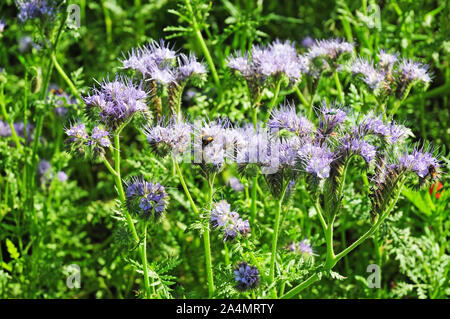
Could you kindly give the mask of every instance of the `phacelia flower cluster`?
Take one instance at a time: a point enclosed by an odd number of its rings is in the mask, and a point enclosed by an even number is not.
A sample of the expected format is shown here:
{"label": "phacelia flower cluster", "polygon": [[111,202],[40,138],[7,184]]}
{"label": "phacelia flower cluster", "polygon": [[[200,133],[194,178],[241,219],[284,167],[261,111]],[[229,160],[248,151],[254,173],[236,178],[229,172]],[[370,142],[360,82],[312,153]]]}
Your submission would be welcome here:
{"label": "phacelia flower cluster", "polygon": [[50,19],[54,18],[57,12],[56,5],[53,1],[39,0],[17,0],[16,3],[18,7],[19,11],[18,19],[23,23],[29,20],[40,19]]}
{"label": "phacelia flower cluster", "polygon": [[299,159],[302,167],[306,172],[311,174],[320,179],[328,178],[330,174],[330,166],[335,158],[335,154],[325,145],[318,145],[311,143],[306,143],[299,149],[298,154]]}
{"label": "phacelia flower cluster", "polygon": [[231,207],[229,203],[225,200],[221,200],[215,204],[211,212],[210,219],[211,226],[215,228],[218,228],[224,232],[224,241],[230,241],[236,238],[240,234],[245,237],[250,231],[250,226],[248,220],[243,220],[236,211],[231,211]]}
{"label": "phacelia flower cluster", "polygon": [[109,138],[109,132],[104,129],[100,126],[95,126],[89,135],[86,126],[82,123],[75,123],[65,130],[65,132],[68,137],[67,141],[70,145],[71,149],[82,154],[87,153],[88,150],[92,152],[96,155],[100,154],[104,154],[105,148],[109,148],[111,146],[111,142]]}
{"label": "phacelia flower cluster", "polygon": [[[54,177],[54,170],[50,162],[46,160],[42,160],[38,163],[37,168],[37,172],[40,177],[41,184],[45,184],[52,181]],[[63,171],[58,171],[56,175],[57,179],[62,183],[66,182],[68,178],[67,174]]]}
{"label": "phacelia flower cluster", "polygon": [[240,262],[237,266],[234,272],[236,284],[236,288],[241,291],[245,291],[247,290],[256,288],[258,286],[260,279],[260,275],[259,270],[255,267],[250,265],[245,262]]}
{"label": "phacelia flower cluster", "polygon": [[191,125],[182,120],[179,121],[175,116],[166,123],[164,123],[164,119],[160,120],[157,125],[148,125],[144,127],[143,131],[152,150],[159,156],[164,157],[170,152],[175,156],[184,152],[191,146]]}
{"label": "phacelia flower cluster", "polygon": [[105,79],[100,83],[98,88],[93,88],[90,94],[84,98],[87,114],[92,118],[98,119],[109,130],[114,131],[123,124],[128,122],[136,113],[145,113],[147,109],[146,102],[147,94],[143,89],[141,84],[137,86],[129,79],[125,77],[116,76],[116,78],[112,81]]}
{"label": "phacelia flower cluster", "polygon": [[345,69],[351,72],[353,76],[360,78],[376,95],[382,95],[387,96],[393,94],[402,99],[407,92],[412,86],[418,85],[427,86],[431,81],[431,76],[429,72],[429,66],[413,60],[404,58],[399,58],[397,54],[390,54],[380,49],[378,56],[378,63],[374,65],[373,61],[360,57],[353,60]]}
{"label": "phacelia flower cluster", "polygon": [[243,55],[236,54],[227,58],[227,63],[229,68],[238,72],[243,76],[248,79],[264,81],[272,77],[279,77],[284,75],[288,78],[290,82],[294,83],[300,80],[301,76],[307,69],[306,63],[302,56],[298,54],[294,44],[288,41],[283,42],[277,39],[266,47],[253,46],[251,52]]}
{"label": "phacelia flower cluster", "polygon": [[[28,141],[32,139],[31,138],[30,134],[33,129],[33,125],[29,124],[27,125],[25,130],[25,124],[22,122],[17,122],[13,123],[13,125],[14,130],[19,137],[24,138],[25,138],[26,135]],[[0,137],[10,137],[12,134],[11,128],[9,124],[5,121],[0,120]]]}
{"label": "phacelia flower cluster", "polygon": [[168,204],[168,195],[164,186],[157,182],[149,182],[141,178],[134,178],[127,184],[126,195],[126,201],[129,211],[135,214],[140,218],[146,220],[152,217],[155,219],[159,219],[165,211]]}
{"label": "phacelia flower cluster", "polygon": [[300,136],[305,136],[309,135],[312,131],[314,127],[312,123],[305,117],[297,113],[293,104],[287,103],[274,110],[271,113],[271,117],[267,123],[267,127],[274,130],[280,130],[284,129],[294,133]]}
{"label": "phacelia flower cluster", "polygon": [[179,54],[168,45],[161,40],[160,42],[153,41],[149,44],[145,46],[133,49],[128,53],[128,57],[122,61],[123,67],[133,69],[141,73],[144,78],[153,82],[160,86],[166,86],[170,84],[182,84],[191,79],[194,84],[201,85],[206,78],[206,68],[203,64],[199,62],[194,54],[184,55],[186,54]]}
{"label": "phacelia flower cluster", "polygon": [[325,138],[331,135],[339,125],[343,124],[346,120],[347,114],[340,106],[333,105],[329,105],[324,101],[323,101],[320,108],[318,113],[319,121],[319,125],[317,134],[322,138]]}
{"label": "phacelia flower cluster", "polygon": [[319,76],[323,71],[328,70],[334,71],[339,68],[340,64],[341,63],[352,55],[354,51],[354,46],[352,43],[346,42],[340,39],[326,39],[324,40],[317,40],[313,45],[309,46],[306,56],[309,62],[309,74],[315,77]]}
{"label": "phacelia flower cluster", "polygon": [[422,179],[428,178],[432,180],[436,179],[439,175],[440,171],[440,165],[438,160],[433,156],[433,152],[429,148],[425,148],[414,148],[410,153],[406,150],[397,158],[398,164],[392,164],[390,167],[400,171],[405,171],[409,170],[413,172]]}
{"label": "phacelia flower cluster", "polygon": [[293,242],[286,248],[289,250],[295,253],[299,253],[305,256],[316,256],[309,241],[310,240],[305,239],[300,242],[296,243],[297,242]]}

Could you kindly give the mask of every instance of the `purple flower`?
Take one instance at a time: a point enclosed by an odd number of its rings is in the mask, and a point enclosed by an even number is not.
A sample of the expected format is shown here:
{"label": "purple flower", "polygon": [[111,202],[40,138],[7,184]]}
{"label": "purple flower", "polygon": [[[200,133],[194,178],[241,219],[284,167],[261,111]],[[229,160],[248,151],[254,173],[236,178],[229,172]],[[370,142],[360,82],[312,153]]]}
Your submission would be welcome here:
{"label": "purple flower", "polygon": [[357,58],[352,63],[349,68],[354,76],[361,75],[362,80],[367,84],[367,86],[373,90],[379,89],[384,80],[384,75],[374,68],[372,61],[366,60],[362,58]]}
{"label": "purple flower", "polygon": [[134,114],[140,112],[145,113],[147,109],[145,101],[147,94],[140,85],[136,87],[128,78],[116,76],[115,80],[111,81],[104,79],[100,84],[100,88],[94,88],[89,96],[84,98],[87,108],[90,113],[97,112],[100,120],[109,130],[114,130],[124,123],[130,120]]}
{"label": "purple flower", "polygon": [[389,135],[388,140],[392,143],[394,144],[405,139],[409,133],[409,129],[402,125],[399,125],[394,121],[389,124]]}
{"label": "purple flower", "polygon": [[174,117],[166,123],[162,120],[156,125],[148,125],[144,127],[144,132],[150,145],[155,153],[163,157],[167,155],[170,150],[174,156],[182,153],[190,146],[191,138],[191,126],[184,121],[179,121]]}
{"label": "purple flower", "polygon": [[422,149],[415,149],[410,153],[404,151],[403,155],[398,158],[398,165],[393,165],[401,170],[410,170],[416,173],[420,178],[424,178],[431,175],[431,179],[434,179],[440,167],[439,162],[432,154],[428,149],[420,148]]}
{"label": "purple flower", "polygon": [[336,127],[341,124],[345,122],[347,114],[339,106],[327,105],[325,100],[323,101],[321,106],[319,110],[319,132],[320,136],[324,138],[331,134]]}
{"label": "purple flower", "polygon": [[296,133],[300,136],[304,136],[308,135],[312,132],[313,128],[313,124],[309,120],[302,116],[297,114],[295,109],[295,105],[287,103],[279,108],[272,110],[271,117],[267,123],[267,127],[271,129],[279,129],[277,130],[285,129],[292,132]]}
{"label": "purple flower", "polygon": [[303,168],[306,172],[314,175],[320,179],[328,178],[330,173],[330,165],[334,159],[334,153],[330,150],[324,145],[321,146],[310,143],[306,143],[299,149],[298,154],[301,163]]}
{"label": "purple flower", "polygon": [[230,69],[237,71],[243,75],[244,77],[248,77],[252,75],[252,72],[250,63],[248,57],[247,53],[243,56],[239,56],[238,54],[235,54],[235,56],[231,56],[226,59],[227,65]]}
{"label": "purple flower", "polygon": [[160,69],[155,63],[149,70],[149,79],[154,81],[158,84],[162,86],[163,86],[176,82],[176,76],[174,71],[168,68]]}
{"label": "purple flower", "polygon": [[382,119],[382,115],[375,116],[371,114],[365,116],[362,121],[358,128],[361,132],[362,135],[369,134],[373,134],[382,136],[386,137],[389,136],[390,129],[388,125],[385,124]]}
{"label": "purple flower", "polygon": [[0,136],[3,137],[8,137],[12,135],[11,130],[9,124],[5,121],[1,121],[0,119]]}
{"label": "purple flower", "polygon": [[259,271],[256,267],[248,265],[245,261],[241,263],[239,263],[235,271],[234,270],[235,280],[237,283],[236,288],[241,291],[244,291],[250,289],[256,288],[259,282]]}
{"label": "purple flower", "polygon": [[296,164],[298,151],[300,147],[300,139],[296,136],[293,137],[288,139],[283,140],[279,145],[279,149],[280,165],[282,167],[289,167],[293,168]]}
{"label": "purple flower", "polygon": [[58,171],[57,173],[57,177],[60,182],[66,182],[68,178],[67,174],[63,171]]}
{"label": "purple flower", "polygon": [[250,228],[248,220],[243,220],[236,211],[231,211],[231,207],[229,203],[225,200],[221,200],[215,204],[211,212],[210,218],[210,222],[212,227],[219,228],[224,232],[224,241],[232,240],[238,236],[239,232],[242,236],[246,236],[250,232]]}
{"label": "purple flower", "polygon": [[305,239],[299,243],[298,246],[298,251],[303,254],[310,255],[315,255],[311,246],[311,245],[307,239]]}
{"label": "purple flower", "polygon": [[[307,57],[312,61],[317,59],[321,59],[325,58],[332,61],[338,61],[339,57],[345,54],[352,54],[354,50],[354,45],[350,43],[344,41],[340,39],[329,39],[327,40],[316,40],[315,44],[309,47],[308,54],[307,52]],[[321,61],[326,62],[327,61]]]}
{"label": "purple flower", "polygon": [[196,57],[193,53],[188,56],[181,54],[179,58],[178,57],[177,81],[180,82],[187,80],[192,77],[201,77],[206,74],[206,68],[204,65],[197,61]]}
{"label": "purple flower", "polygon": [[419,62],[416,62],[409,59],[402,59],[398,67],[398,71],[400,76],[400,80],[406,83],[417,82],[421,82],[427,84],[431,82],[431,78],[428,71],[429,67],[428,65],[424,65]]}
{"label": "purple flower", "polygon": [[362,139],[345,137],[341,141],[340,149],[340,153],[346,152],[350,154],[357,154],[363,157],[368,164],[375,158],[376,154],[376,147],[368,143]]}
{"label": "purple flower", "polygon": [[299,253],[306,256],[316,256],[309,241],[305,238],[304,240],[298,243],[294,242],[293,242],[286,248],[289,250],[290,250],[295,253]]}
{"label": "purple flower", "polygon": [[244,190],[244,186],[240,181],[239,179],[233,176],[229,178],[227,183],[228,183],[233,190],[237,192],[240,192]]}
{"label": "purple flower", "polygon": [[381,49],[379,52],[378,56],[379,60],[379,65],[386,73],[390,73],[392,69],[394,64],[397,60],[398,59],[398,55],[396,54],[390,54],[385,51]]}
{"label": "purple flower", "polygon": [[91,138],[88,144],[93,146],[96,147],[100,146],[101,147],[107,147],[111,146],[111,143],[108,137],[109,133],[105,130],[99,127],[99,126],[95,126],[91,133]]}
{"label": "purple flower", "polygon": [[309,36],[305,36],[307,37],[303,38],[301,43],[303,47],[307,48],[310,47],[315,44],[315,40]]}
{"label": "purple flower", "polygon": [[128,208],[131,212],[136,214],[143,219],[148,219],[153,216],[156,219],[160,218],[165,210],[168,203],[168,195],[164,187],[159,183],[145,181],[143,178],[133,178],[127,185],[126,195]]}
{"label": "purple flower", "polygon": [[4,31],[7,24],[2,20],[0,18],[0,33],[4,33],[2,32]]}
{"label": "purple flower", "polygon": [[123,67],[126,68],[130,68],[138,71],[142,73],[144,77],[148,76],[157,69],[163,70],[164,69],[168,69],[176,60],[177,55],[175,51],[170,48],[168,44],[167,46],[162,39],[160,42],[153,41],[149,44],[145,46],[137,48],[133,48],[128,54],[128,58],[122,61]]}
{"label": "purple flower", "polygon": [[39,174],[39,175],[44,176],[50,173],[51,171],[51,167],[52,167],[49,161],[45,160],[42,160],[38,163],[37,170]]}
{"label": "purple flower", "polygon": [[288,77],[291,82],[295,82],[299,80],[304,72],[307,68],[307,64],[304,58],[297,54],[297,51],[293,43],[287,41],[283,42],[277,39],[266,47],[253,46],[250,55],[246,53],[242,56],[236,53],[226,59],[228,67],[239,72],[243,76],[251,80],[259,79],[264,80],[268,79],[270,77],[284,75]]}
{"label": "purple flower", "polygon": [[47,18],[52,18],[56,15],[56,10],[53,4],[49,4],[47,0],[20,0],[16,1],[18,8],[20,11],[18,17],[19,20],[23,23],[29,20]]}
{"label": "purple flower", "polygon": [[70,142],[75,143],[82,143],[86,142],[89,137],[86,130],[85,124],[81,123],[75,123],[65,130],[66,134],[70,137]]}

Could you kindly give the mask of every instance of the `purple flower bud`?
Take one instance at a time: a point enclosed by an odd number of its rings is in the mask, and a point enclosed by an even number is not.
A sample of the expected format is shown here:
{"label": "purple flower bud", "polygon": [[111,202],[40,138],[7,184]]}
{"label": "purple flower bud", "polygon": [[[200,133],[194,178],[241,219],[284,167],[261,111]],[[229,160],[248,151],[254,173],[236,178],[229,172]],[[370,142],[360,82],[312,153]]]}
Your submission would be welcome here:
{"label": "purple flower bud", "polygon": [[235,281],[237,282],[236,288],[241,291],[244,291],[250,289],[254,289],[259,283],[259,270],[255,267],[249,265],[245,262],[239,263],[234,273],[235,277]]}

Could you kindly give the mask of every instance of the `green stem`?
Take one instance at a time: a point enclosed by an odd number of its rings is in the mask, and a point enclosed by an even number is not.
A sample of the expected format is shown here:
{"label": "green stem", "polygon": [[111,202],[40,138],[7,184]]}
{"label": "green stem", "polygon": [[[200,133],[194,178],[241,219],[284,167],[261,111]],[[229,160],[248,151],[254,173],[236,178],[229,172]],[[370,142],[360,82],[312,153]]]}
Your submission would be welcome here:
{"label": "green stem", "polygon": [[174,159],[173,161],[176,168],[177,173],[181,184],[186,195],[187,196],[192,208],[194,211],[196,215],[200,215],[199,211],[193,200],[191,195],[189,189],[188,189],[183,176],[180,168],[178,162]]}
{"label": "green stem", "polygon": [[344,104],[344,96],[341,84],[339,78],[338,72],[336,70],[334,73],[334,79],[336,84],[336,88],[338,92],[338,95],[340,103]]}
{"label": "green stem", "polygon": [[[272,246],[270,263],[269,284],[270,285],[272,285],[274,281],[275,274],[276,254],[278,237],[280,224],[280,219],[282,207],[282,205],[285,195],[287,189],[287,185],[283,187],[283,191],[277,203],[277,207],[275,219],[274,230],[272,240]],[[274,297],[278,296],[277,295],[276,288],[274,287],[272,292]]]}
{"label": "green stem", "polygon": [[[150,285],[148,272],[147,259],[147,234],[148,222],[146,221],[144,225],[144,236],[142,245],[143,257],[142,259],[143,265],[144,279],[145,283],[144,283],[146,291],[146,298],[150,298],[151,293],[150,289]],[[155,289],[154,287],[153,285],[153,289]]]}
{"label": "green stem", "polygon": [[[404,183],[402,183],[398,189],[397,193],[395,197],[391,203],[373,226],[363,235],[351,245],[338,254],[333,257],[332,259],[328,259],[328,255],[329,245],[328,240],[331,238],[332,240],[332,231],[326,232],[327,244],[327,259],[324,266],[324,270],[327,271],[331,270],[339,261],[358,246],[365,240],[369,237],[378,229],[381,224],[387,217],[395,206],[399,198],[401,191],[403,187]],[[287,293],[280,298],[285,299],[293,297],[299,293],[304,289],[308,287],[313,283],[319,280],[319,274],[315,273],[306,280],[297,286],[292,289]],[[331,237],[330,237],[329,233],[331,232]]]}
{"label": "green stem", "polygon": [[319,274],[320,273],[316,272],[307,279],[297,286],[292,289],[288,292],[280,297],[280,299],[289,299],[295,296],[303,290],[320,279]]}
{"label": "green stem", "polygon": [[279,93],[281,88],[282,79],[279,79],[277,82],[276,87],[273,98],[272,99],[268,107],[268,111],[267,113],[265,122],[267,123],[268,119],[269,119],[273,108],[278,98]]}
{"label": "green stem", "polygon": [[[210,234],[208,226],[202,224],[203,230],[203,237],[205,256],[205,260],[207,276],[209,297],[212,298],[214,291],[214,284],[213,280],[212,267],[210,245]],[[183,175],[179,166],[178,162],[174,159],[173,161],[181,184],[186,195],[187,196],[192,208],[198,217],[200,213],[198,209],[193,200],[189,190],[185,182]],[[208,202],[212,205],[212,192],[213,190],[211,184],[211,180],[210,182]]]}
{"label": "green stem", "polygon": [[402,184],[399,189],[395,198],[385,211],[380,217],[374,225],[363,235],[351,245],[335,256],[335,260],[334,264],[335,264],[341,259],[353,250],[369,237],[378,229],[381,224],[387,217],[394,207],[397,202],[400,195],[403,184]]}
{"label": "green stem", "polygon": [[55,67],[55,68],[67,84],[70,88],[72,92],[72,94],[81,100],[78,90],[76,88],[73,83],[67,75],[63,69],[58,62],[56,56],[57,55],[53,52],[51,55],[51,58]]}
{"label": "green stem", "polygon": [[[204,225],[204,240],[205,258],[207,274],[209,298],[212,298],[214,294],[214,285],[212,267],[212,263],[210,243],[210,232],[209,225]],[[209,208],[212,209],[213,203],[214,182],[215,178],[215,174],[208,178],[209,189],[208,198]]]}
{"label": "green stem", "polygon": [[[109,164],[105,158],[103,161],[108,170],[111,172],[114,178],[117,191],[121,202],[123,207],[126,207],[126,198],[123,186],[121,176],[120,159],[120,133],[125,125],[122,125],[117,131],[114,135],[114,162],[115,166],[114,170]],[[136,243],[141,243],[135,227],[134,223],[130,214],[126,208],[124,208],[123,211],[129,228]],[[143,267],[147,267],[147,262],[146,253],[143,245],[139,245],[139,252],[143,266]],[[149,283],[148,276],[146,276],[144,270],[144,278],[145,290],[146,292],[150,291],[150,287]],[[147,297],[149,296],[147,293]]]}
{"label": "green stem", "polygon": [[4,121],[6,121],[7,122],[9,126],[11,131],[11,135],[13,140],[16,145],[17,148],[21,153],[22,149],[22,145],[18,136],[15,130],[14,123],[9,118],[6,108],[5,98],[4,93],[4,88],[2,84],[0,91],[0,105],[1,111]]}
{"label": "green stem", "polygon": [[399,108],[407,98],[412,87],[411,83],[406,89],[404,94],[402,98],[402,99],[396,101],[390,115],[390,120],[392,120],[394,116],[397,112]]}
{"label": "green stem", "polygon": [[105,27],[106,33],[107,44],[110,45],[112,42],[112,22],[108,8],[106,7],[105,0],[101,0],[101,4],[104,16]]}
{"label": "green stem", "polygon": [[190,0],[185,0],[186,5],[192,17],[192,26],[194,30],[194,34],[198,41],[200,45],[204,55],[207,61],[213,77],[215,83],[220,94],[221,96],[221,85],[218,74],[211,56],[200,30],[195,16],[196,13],[194,12],[190,2]]}
{"label": "green stem", "polygon": [[257,200],[257,191],[258,175],[256,175],[253,179],[252,187],[251,192],[251,205],[250,209],[251,223],[254,224],[256,220],[257,210],[256,204]]}
{"label": "green stem", "polygon": [[310,103],[309,104],[299,88],[297,87],[299,86],[295,86],[294,89],[296,92],[299,98],[302,103],[308,110],[308,111],[308,115],[310,111],[309,110],[312,106]]}

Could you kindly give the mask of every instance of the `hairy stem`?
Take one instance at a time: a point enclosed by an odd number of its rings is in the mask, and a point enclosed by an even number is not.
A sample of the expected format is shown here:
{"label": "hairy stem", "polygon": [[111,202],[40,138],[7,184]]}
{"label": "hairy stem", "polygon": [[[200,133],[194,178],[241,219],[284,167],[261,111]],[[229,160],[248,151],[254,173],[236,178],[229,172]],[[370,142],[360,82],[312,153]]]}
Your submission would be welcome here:
{"label": "hairy stem", "polygon": [[[205,258],[207,274],[208,284],[209,298],[212,298],[214,294],[214,285],[212,267],[212,263],[210,243],[210,232],[209,225],[204,225],[203,223],[204,227],[204,240]],[[215,173],[210,177],[208,179],[209,189],[208,198],[209,208],[211,211],[213,204],[213,197],[214,187]]]}
{"label": "hairy stem", "polygon": [[58,62],[56,56],[55,52],[54,51],[51,55],[51,58],[55,67],[55,68],[67,84],[71,90],[73,95],[77,97],[79,99],[81,99],[78,91],[73,83],[67,75],[63,69]]}
{"label": "hairy stem", "polygon": [[267,123],[268,119],[269,119],[273,108],[278,98],[279,93],[281,88],[282,79],[279,79],[277,82],[275,90],[274,95],[268,107],[268,111],[267,113],[265,122]]}
{"label": "hairy stem", "polygon": [[334,79],[336,84],[336,88],[338,92],[338,95],[340,103],[344,104],[344,96],[341,84],[339,78],[338,72],[336,70],[334,73]]}
{"label": "hairy stem", "polygon": [[191,5],[190,0],[185,0],[186,5],[192,17],[192,26],[194,30],[194,34],[201,47],[203,53],[207,61],[213,77],[215,83],[219,92],[220,97],[221,95],[221,85],[218,74],[211,56],[208,48],[205,42],[201,32],[195,16],[195,13]]}
{"label": "hairy stem", "polygon": [[[269,285],[273,284],[275,275],[276,254],[278,237],[279,231],[281,211],[282,211],[282,204],[286,193],[287,187],[287,185],[283,187],[283,191],[277,204],[277,207],[275,219],[274,230],[272,240],[272,246],[270,263],[269,284]],[[277,297],[277,294],[275,286],[272,291],[273,297]]]}

